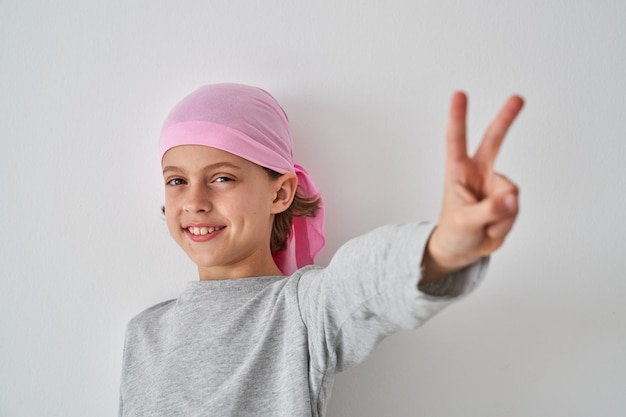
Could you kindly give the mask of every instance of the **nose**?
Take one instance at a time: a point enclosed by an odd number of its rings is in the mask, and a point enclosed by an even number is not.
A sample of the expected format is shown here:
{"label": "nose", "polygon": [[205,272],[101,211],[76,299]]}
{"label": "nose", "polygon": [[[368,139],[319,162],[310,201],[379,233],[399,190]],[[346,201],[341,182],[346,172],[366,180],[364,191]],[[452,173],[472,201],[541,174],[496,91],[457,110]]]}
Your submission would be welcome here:
{"label": "nose", "polygon": [[207,212],[211,210],[211,204],[208,191],[203,184],[195,184],[189,187],[187,194],[186,192],[185,200],[183,204],[183,210],[187,212],[194,213],[198,213]]}

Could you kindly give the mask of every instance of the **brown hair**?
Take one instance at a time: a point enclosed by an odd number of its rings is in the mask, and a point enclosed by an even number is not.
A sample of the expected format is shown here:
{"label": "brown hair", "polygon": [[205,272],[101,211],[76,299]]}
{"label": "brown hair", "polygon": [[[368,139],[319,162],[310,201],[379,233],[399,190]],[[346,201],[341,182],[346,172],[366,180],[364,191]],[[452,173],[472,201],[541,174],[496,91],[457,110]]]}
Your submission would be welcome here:
{"label": "brown hair", "polygon": [[[271,252],[276,252],[286,248],[289,236],[291,232],[294,217],[315,217],[316,214],[321,204],[321,199],[319,196],[305,197],[300,194],[297,189],[294,199],[288,209],[275,215],[270,241],[270,246]],[[263,168],[273,178],[279,178],[282,174],[267,168]]]}

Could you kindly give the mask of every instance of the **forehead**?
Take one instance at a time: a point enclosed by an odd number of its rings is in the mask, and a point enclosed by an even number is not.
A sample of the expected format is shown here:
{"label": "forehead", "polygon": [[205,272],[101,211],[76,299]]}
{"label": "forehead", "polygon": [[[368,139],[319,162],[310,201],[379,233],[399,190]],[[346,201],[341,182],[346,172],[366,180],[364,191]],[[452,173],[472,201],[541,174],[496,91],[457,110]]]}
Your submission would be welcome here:
{"label": "forehead", "polygon": [[243,169],[249,169],[253,167],[258,167],[258,165],[236,155],[213,147],[198,145],[182,145],[169,149],[164,155],[162,161],[162,166],[164,170],[173,168],[182,169],[202,169],[208,166],[219,165],[229,165]]}

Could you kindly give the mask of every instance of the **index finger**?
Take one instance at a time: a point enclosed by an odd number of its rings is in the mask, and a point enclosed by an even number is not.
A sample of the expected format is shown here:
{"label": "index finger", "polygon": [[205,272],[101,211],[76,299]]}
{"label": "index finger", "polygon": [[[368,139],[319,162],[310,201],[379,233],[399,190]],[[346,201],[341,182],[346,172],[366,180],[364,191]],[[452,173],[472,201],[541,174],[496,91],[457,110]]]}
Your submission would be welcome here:
{"label": "index finger", "polygon": [[447,156],[449,160],[458,161],[467,157],[466,130],[467,97],[465,93],[458,91],[453,94],[450,105],[449,118],[446,135],[447,147]]}
{"label": "index finger", "polygon": [[488,128],[475,154],[475,159],[485,162],[490,165],[493,165],[505,136],[509,128],[523,107],[524,102],[523,98],[517,95],[514,95],[509,98]]}

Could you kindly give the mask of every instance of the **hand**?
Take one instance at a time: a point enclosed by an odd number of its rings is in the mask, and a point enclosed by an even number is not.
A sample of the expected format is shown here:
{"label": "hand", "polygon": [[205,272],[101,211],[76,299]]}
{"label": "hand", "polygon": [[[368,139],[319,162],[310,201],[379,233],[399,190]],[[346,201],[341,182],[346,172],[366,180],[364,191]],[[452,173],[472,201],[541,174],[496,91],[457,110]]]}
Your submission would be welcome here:
{"label": "hand", "polygon": [[493,171],[495,159],[507,131],[523,106],[523,99],[518,96],[511,96],[488,128],[475,154],[470,158],[467,153],[466,130],[467,96],[463,93],[457,92],[452,96],[447,134],[447,153],[443,202],[438,225],[429,239],[424,259],[425,273],[421,283],[428,282],[460,269],[493,252],[502,245],[507,235],[513,226],[518,212],[518,187],[505,177]]}

